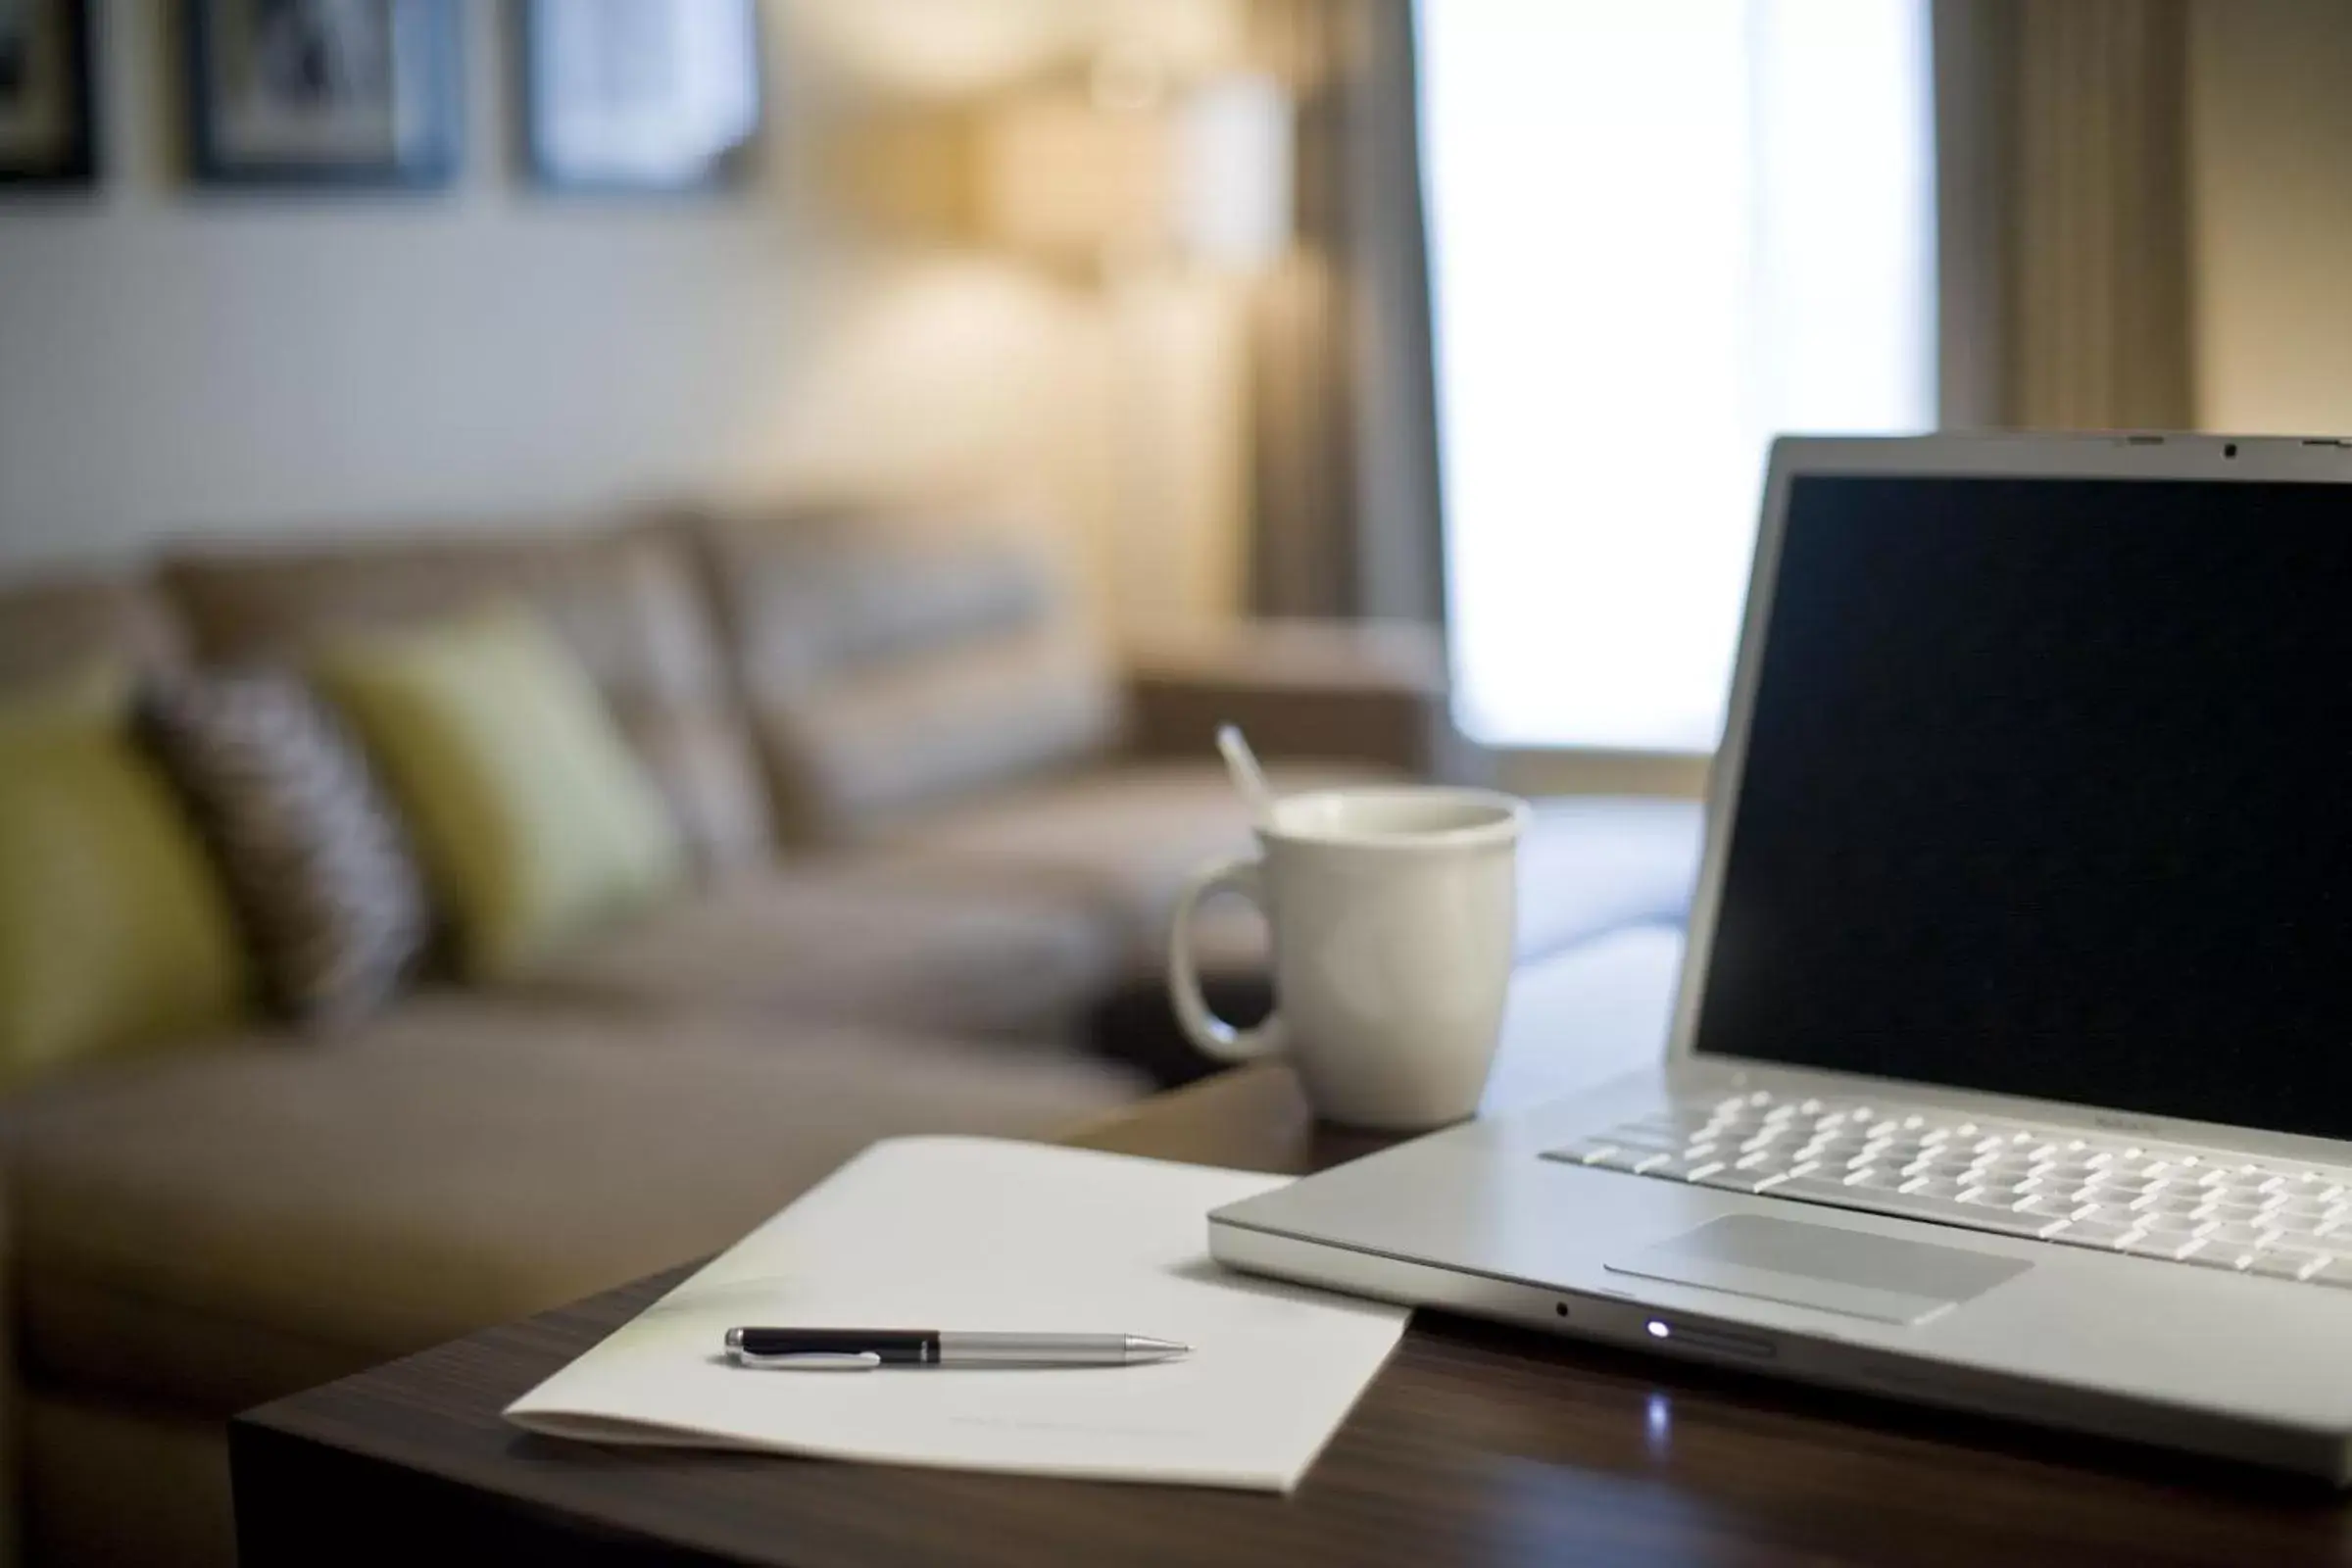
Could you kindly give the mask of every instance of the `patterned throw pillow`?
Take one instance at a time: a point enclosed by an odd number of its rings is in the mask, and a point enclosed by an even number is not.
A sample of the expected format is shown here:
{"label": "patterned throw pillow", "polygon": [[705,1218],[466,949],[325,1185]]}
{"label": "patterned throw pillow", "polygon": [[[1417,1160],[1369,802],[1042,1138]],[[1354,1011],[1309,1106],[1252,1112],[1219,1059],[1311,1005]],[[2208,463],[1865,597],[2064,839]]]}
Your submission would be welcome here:
{"label": "patterned throw pillow", "polygon": [[273,1005],[298,1022],[328,1027],[354,1021],[389,1000],[428,939],[429,913],[422,881],[388,802],[359,749],[330,710],[290,674],[260,672],[180,677],[149,694],[144,706],[147,736],[212,841],[255,950],[256,962]]}

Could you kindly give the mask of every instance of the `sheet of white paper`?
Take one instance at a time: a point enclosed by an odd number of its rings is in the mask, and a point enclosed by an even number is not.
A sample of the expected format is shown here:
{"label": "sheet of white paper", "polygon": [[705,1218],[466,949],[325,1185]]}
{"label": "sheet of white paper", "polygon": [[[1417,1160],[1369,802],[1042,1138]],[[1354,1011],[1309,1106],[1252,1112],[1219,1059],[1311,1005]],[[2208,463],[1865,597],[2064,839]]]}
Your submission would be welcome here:
{"label": "sheet of white paper", "polygon": [[[1046,1146],[964,1138],[908,1138],[877,1144],[507,1411],[510,1420],[538,1433],[602,1441],[758,1448],[835,1458],[1064,1476],[1288,1491],[1294,1488],[1400,1338],[1406,1309],[1227,1273],[1206,1255],[1206,1211],[1284,1184],[1281,1178]],[[866,1372],[753,1371],[731,1367],[719,1352],[726,1328],[756,1324],[1126,1333],[1182,1341],[1194,1348],[1184,1359],[1128,1367],[1050,1370],[912,1369]]]}

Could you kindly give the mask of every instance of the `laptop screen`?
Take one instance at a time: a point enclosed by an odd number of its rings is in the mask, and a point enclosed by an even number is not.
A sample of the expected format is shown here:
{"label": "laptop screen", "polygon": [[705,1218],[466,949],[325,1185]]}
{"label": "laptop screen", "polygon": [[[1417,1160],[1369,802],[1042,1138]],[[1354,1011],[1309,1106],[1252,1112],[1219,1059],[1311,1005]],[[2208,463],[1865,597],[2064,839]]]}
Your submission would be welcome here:
{"label": "laptop screen", "polygon": [[2352,488],[2281,483],[1803,475],[1794,479],[1694,1046],[1695,1051],[2280,1131],[2352,1139]]}

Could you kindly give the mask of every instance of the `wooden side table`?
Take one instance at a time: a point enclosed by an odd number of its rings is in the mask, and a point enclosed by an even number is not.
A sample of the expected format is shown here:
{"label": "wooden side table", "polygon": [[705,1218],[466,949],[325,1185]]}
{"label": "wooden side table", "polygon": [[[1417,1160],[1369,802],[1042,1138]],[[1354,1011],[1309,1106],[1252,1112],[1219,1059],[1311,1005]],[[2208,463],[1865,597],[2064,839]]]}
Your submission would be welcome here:
{"label": "wooden side table", "polygon": [[[2190,1460],[1675,1364],[1495,1326],[1425,1314],[1294,1496],[1012,1478],[743,1455],[579,1446],[525,1435],[501,1420],[500,1408],[649,1303],[690,1270],[682,1268],[540,1316],[495,1329],[249,1412],[231,1430],[241,1550],[247,1568],[461,1560],[599,1564],[789,1564],[799,1568],[1214,1564],[1218,1568],[1463,1564],[2292,1564],[2352,1562],[2352,1508],[2303,1485]],[[1287,1068],[1263,1065],[1174,1092],[1071,1140],[1091,1148],[1285,1172],[1309,1171],[1370,1151],[1380,1140],[1315,1126]]]}

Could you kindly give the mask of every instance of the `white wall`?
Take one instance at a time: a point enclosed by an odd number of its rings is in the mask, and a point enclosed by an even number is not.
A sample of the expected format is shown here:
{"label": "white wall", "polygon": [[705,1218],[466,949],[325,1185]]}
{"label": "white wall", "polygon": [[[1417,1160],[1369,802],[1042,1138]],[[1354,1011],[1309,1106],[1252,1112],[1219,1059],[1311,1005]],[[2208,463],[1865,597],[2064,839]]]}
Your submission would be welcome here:
{"label": "white wall", "polygon": [[2195,0],[2190,42],[2191,167],[2200,425],[2244,433],[2352,434],[2352,7],[2337,0]]}
{"label": "white wall", "polygon": [[[1098,297],[1005,260],[876,237],[831,202],[823,170],[844,135],[894,93],[965,92],[1088,43],[1088,28],[1152,24],[1192,48],[1216,0],[1145,13],[1095,0],[768,0],[768,134],[753,188],[736,196],[672,200],[560,198],[530,192],[515,175],[507,8],[465,0],[468,133],[465,168],[452,189],[413,196],[198,192],[181,183],[164,85],[176,68],[151,3],[106,4],[101,94],[109,168],[93,198],[0,198],[0,565],[121,557],[164,536],[275,533],[431,519],[546,516],[651,495],[841,490],[987,495],[1034,509],[1115,612],[1146,614],[1220,608],[1232,598],[1239,499],[1232,364],[1202,351],[1232,337],[1213,308],[1144,402],[1162,421],[1148,444],[1170,455],[1141,497],[1119,466],[1136,339]],[[1175,572],[1135,572],[1122,532],[1175,558]]]}

